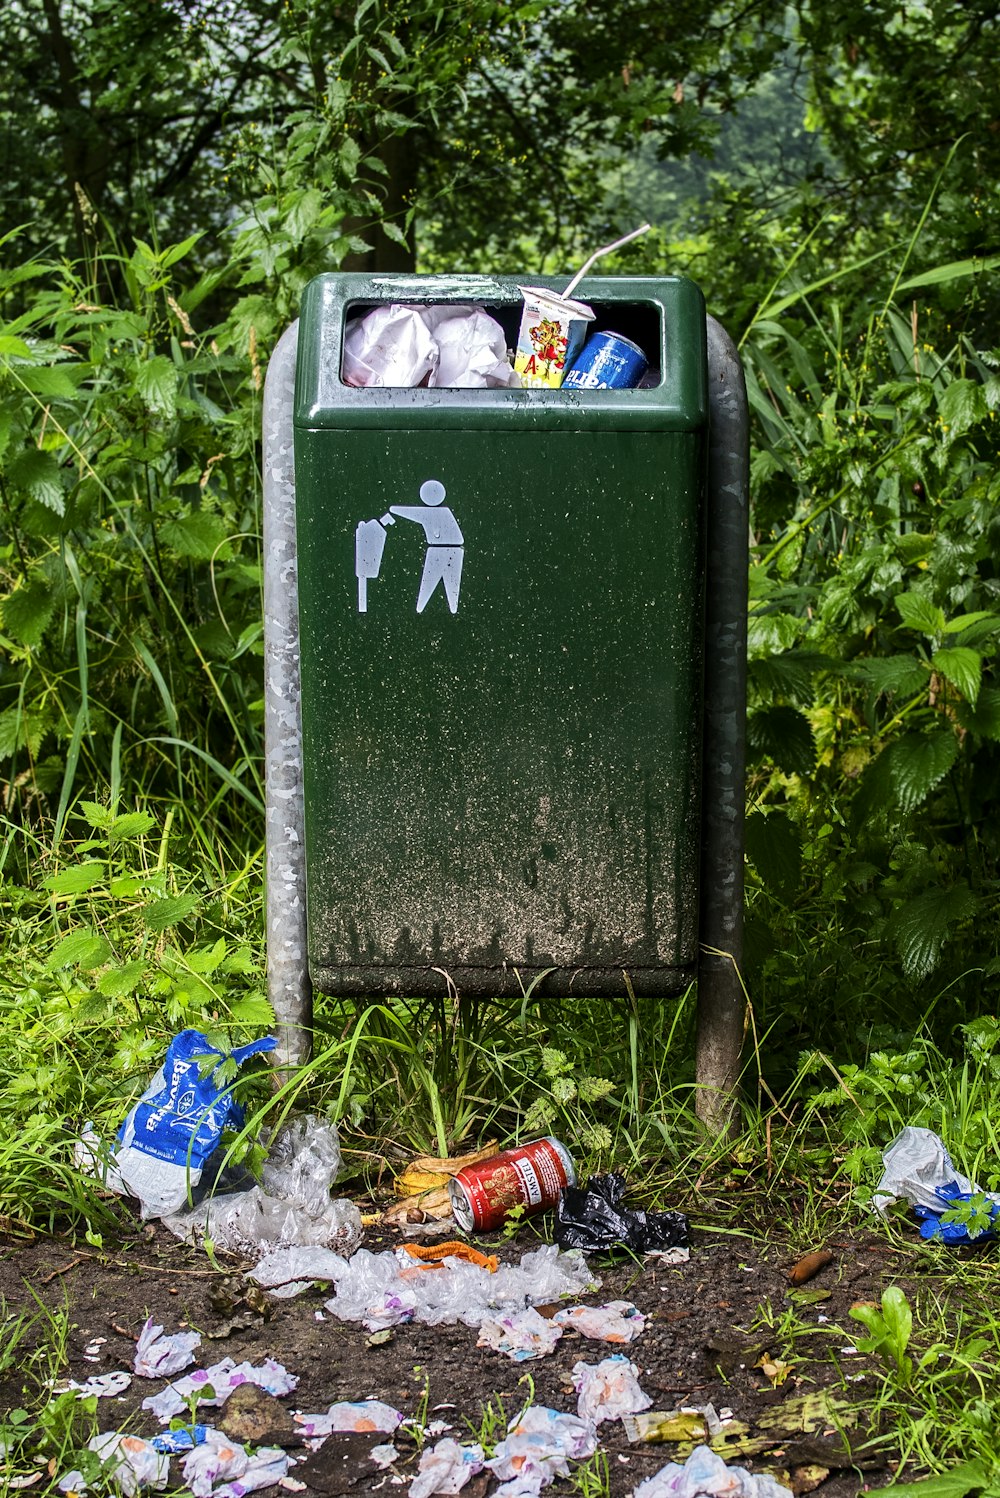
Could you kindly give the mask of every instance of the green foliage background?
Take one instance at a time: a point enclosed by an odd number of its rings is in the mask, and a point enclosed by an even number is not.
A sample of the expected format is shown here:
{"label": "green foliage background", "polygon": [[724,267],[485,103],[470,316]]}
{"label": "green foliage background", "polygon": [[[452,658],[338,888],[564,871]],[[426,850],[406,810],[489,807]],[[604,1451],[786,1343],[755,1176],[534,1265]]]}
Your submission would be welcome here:
{"label": "green foliage background", "polygon": [[[946,4],[646,8],[632,0],[310,5],[303,0],[154,0],[138,5],[12,0],[2,60],[5,170],[0,311],[0,994],[19,1077],[9,1106],[23,1138],[73,1135],[87,1116],[115,1119],[175,1028],[195,1021],[226,1037],[268,1023],[261,987],[262,706],[259,436],[262,375],[269,352],[315,272],[342,267],[566,270],[606,236],[652,215],[657,228],[609,268],[691,273],[742,347],[754,416],[748,988],[769,1076],[792,1077],[798,1050],[821,1048],[857,1066],[874,1044],[901,1052],[929,1018],[940,1046],[960,1052],[956,1025],[996,1011],[1000,732],[996,317],[1000,140],[991,111],[997,8]],[[489,1116],[498,1097],[562,1120],[606,1149],[625,1108],[643,1114],[642,1070],[667,1032],[683,1057],[689,1019],[640,1016],[609,1009],[629,1098],[617,1102],[568,1036],[573,1017],[531,1008],[506,1055],[472,1022],[467,1053],[454,1050],[455,1015],[413,1015],[433,1062],[384,1082],[360,1072],[328,1105],[358,1128],[391,1133],[419,1095],[428,1106],[425,1142],[451,1145]],[[362,1023],[391,1052],[397,1019],[371,1012]],[[333,1011],[320,1022],[345,1033],[363,1020]],[[94,1041],[84,1065],[74,1037]]]}

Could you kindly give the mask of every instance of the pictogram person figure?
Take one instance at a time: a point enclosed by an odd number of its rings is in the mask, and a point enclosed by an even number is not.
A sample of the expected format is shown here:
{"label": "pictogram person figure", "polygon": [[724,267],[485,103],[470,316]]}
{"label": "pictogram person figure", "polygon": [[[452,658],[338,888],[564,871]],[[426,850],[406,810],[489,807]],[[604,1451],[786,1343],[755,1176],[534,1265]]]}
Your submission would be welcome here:
{"label": "pictogram person figure", "polygon": [[390,506],[390,514],[413,521],[423,528],[427,543],[427,551],[417,599],[416,612],[422,613],[439,583],[443,585],[451,614],[457,613],[464,553],[464,536],[450,508],[442,505],[447,492],[440,481],[432,479],[422,484],[419,492],[422,506]]}

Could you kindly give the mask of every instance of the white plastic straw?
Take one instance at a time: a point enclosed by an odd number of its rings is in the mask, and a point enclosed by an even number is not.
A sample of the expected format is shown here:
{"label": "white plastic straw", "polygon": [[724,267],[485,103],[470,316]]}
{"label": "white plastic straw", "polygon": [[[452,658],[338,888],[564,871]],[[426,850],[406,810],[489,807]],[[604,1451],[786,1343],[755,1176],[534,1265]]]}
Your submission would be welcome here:
{"label": "white plastic straw", "polygon": [[652,227],[650,223],[645,223],[640,227],[614,242],[603,247],[594,252],[575,276],[564,291],[563,296],[567,298],[571,297],[573,292],[596,261],[606,255],[618,249],[647,231]]}

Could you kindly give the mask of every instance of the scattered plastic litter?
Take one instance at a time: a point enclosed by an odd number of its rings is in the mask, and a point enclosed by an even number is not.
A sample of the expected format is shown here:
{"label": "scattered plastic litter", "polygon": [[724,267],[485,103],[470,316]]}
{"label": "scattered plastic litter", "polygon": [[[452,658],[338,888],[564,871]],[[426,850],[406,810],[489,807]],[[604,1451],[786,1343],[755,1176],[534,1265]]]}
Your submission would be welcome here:
{"label": "scattered plastic litter", "polygon": [[596,1426],[604,1422],[649,1409],[652,1401],[642,1390],[638,1382],[638,1368],[623,1354],[615,1354],[597,1364],[577,1362],[570,1373],[578,1396],[578,1416]]}
{"label": "scattered plastic litter", "polygon": [[250,1272],[250,1276],[261,1286],[268,1289],[275,1298],[289,1298],[302,1293],[316,1281],[332,1281],[342,1261],[332,1250],[319,1246],[292,1246],[272,1250],[263,1256]]}
{"label": "scattered plastic litter", "polygon": [[437,1442],[433,1448],[422,1452],[417,1473],[410,1485],[408,1498],[427,1498],[436,1494],[450,1495],[459,1493],[470,1478],[483,1469],[483,1450],[478,1444],[463,1446],[450,1437]]}
{"label": "scattered plastic litter", "polygon": [[[275,1048],[275,1037],[265,1037],[233,1050],[229,1057],[211,1045],[203,1033],[187,1028],[170,1041],[164,1063],[122,1124],[113,1156],[116,1172],[127,1191],[139,1200],[142,1218],[161,1217],[179,1210],[201,1178],[205,1165],[218,1146],[225,1127],[241,1128],[244,1116],[227,1085],[216,1080],[220,1064],[230,1060],[237,1068],[252,1057]],[[218,1060],[204,1073],[205,1064],[214,1056]],[[109,1174],[106,1184],[118,1189]]]}
{"label": "scattered plastic litter", "polygon": [[479,306],[458,304],[415,306],[394,303],[377,307],[365,315],[349,321],[345,330],[342,377],[351,386],[414,387],[422,385],[459,388],[500,388],[520,384],[507,357],[506,337],[500,325]]}
{"label": "scattered plastic litter", "polygon": [[268,1393],[279,1396],[289,1393],[297,1386],[298,1378],[290,1373],[280,1364],[269,1358],[256,1367],[248,1362],[237,1364],[229,1357],[207,1368],[198,1370],[165,1386],[159,1393],[144,1400],[141,1408],[149,1410],[164,1424],[189,1406],[192,1396],[198,1396],[198,1401],[206,1405],[222,1406],[234,1389],[246,1383],[253,1383]]}
{"label": "scattered plastic litter", "polygon": [[728,1466],[719,1455],[703,1444],[694,1450],[684,1464],[670,1463],[635,1488],[633,1498],[724,1498],[773,1498],[791,1498],[790,1490],[766,1474],[752,1474],[743,1468]]}
{"label": "scattered plastic litter", "polygon": [[597,1437],[591,1425],[575,1416],[543,1406],[532,1406],[511,1422],[506,1436],[496,1447],[494,1457],[483,1465],[504,1483],[496,1492],[504,1498],[528,1498],[556,1479],[570,1475],[569,1460],[580,1461],[594,1454],[597,1448]]}
{"label": "scattered plastic litter", "polygon": [[686,1247],[688,1242],[688,1224],[685,1215],[676,1211],[651,1212],[625,1207],[623,1202],[627,1187],[624,1177],[616,1172],[598,1177],[591,1177],[586,1188],[568,1187],[562,1192],[556,1209],[555,1240],[561,1248],[605,1253],[626,1249],[638,1254],[676,1247]]}
{"label": "scattered plastic litter", "polygon": [[136,1436],[113,1431],[93,1437],[88,1448],[96,1454],[122,1492],[130,1498],[141,1488],[163,1489],[168,1481],[169,1471],[169,1456],[156,1450],[152,1443]]}
{"label": "scattered plastic litter", "polygon": [[82,1382],[68,1380],[57,1385],[59,1391],[76,1391],[78,1398],[82,1399],[93,1396],[100,1398],[115,1397],[127,1390],[131,1384],[132,1378],[128,1371],[118,1370],[99,1375],[94,1375]]}
{"label": "scattered plastic litter", "polygon": [[157,1451],[166,1454],[177,1454],[186,1452],[205,1441],[210,1427],[203,1425],[195,1424],[190,1426],[168,1431],[152,1438],[151,1443]]}
{"label": "scattered plastic litter", "polygon": [[403,1417],[400,1412],[382,1401],[371,1399],[357,1402],[342,1401],[332,1404],[325,1414],[295,1413],[294,1419],[305,1438],[320,1442],[333,1433],[379,1433],[392,1434],[402,1423]]}
{"label": "scattered plastic litter", "polygon": [[632,1302],[614,1301],[601,1307],[579,1306],[563,1309],[555,1313],[552,1319],[559,1326],[573,1329],[585,1337],[614,1344],[627,1344],[637,1339],[643,1332],[646,1318]]}
{"label": "scattered plastic litter", "polygon": [[630,1443],[657,1443],[707,1440],[721,1434],[727,1424],[731,1424],[734,1417],[731,1409],[725,1408],[718,1413],[711,1403],[702,1406],[686,1406],[670,1411],[650,1411],[622,1417],[622,1424]]}
{"label": "scattered plastic litter", "polygon": [[562,1336],[562,1327],[556,1323],[556,1318],[547,1319],[530,1307],[525,1310],[484,1320],[479,1329],[478,1346],[491,1348],[504,1354],[514,1361],[520,1362],[544,1356],[552,1352]]}
{"label": "scattered plastic litter", "polygon": [[982,1195],[987,1199],[991,1224],[1000,1213],[1000,1194],[981,1192],[979,1186],[957,1171],[941,1138],[929,1129],[907,1125],[892,1141],[883,1153],[883,1173],[871,1202],[876,1211],[883,1212],[894,1199],[903,1198],[914,1208],[921,1221],[920,1233],[923,1238],[939,1238],[949,1244],[988,1240],[996,1236],[990,1226],[981,1231],[970,1235],[966,1223],[942,1223],[940,1217],[960,1203],[970,1201],[973,1196]]}
{"label": "scattered plastic litter", "polygon": [[369,1453],[370,1460],[380,1469],[384,1469],[392,1465],[400,1457],[396,1446],[390,1443],[372,1447]]}
{"label": "scattered plastic litter", "polygon": [[494,1255],[486,1255],[472,1246],[459,1240],[454,1240],[428,1246],[421,1246],[412,1244],[404,1246],[404,1252],[410,1257],[420,1262],[429,1263],[436,1263],[446,1258],[457,1258],[486,1269],[491,1273],[495,1273],[499,1266],[499,1259]]}
{"label": "scattered plastic litter", "polygon": [[155,1324],[151,1316],[146,1322],[137,1342],[134,1369],[135,1375],[146,1378],[170,1377],[190,1366],[194,1359],[194,1351],[201,1343],[201,1335],[194,1331],[187,1331],[165,1336],[163,1326]]}
{"label": "scattered plastic litter", "polygon": [[204,1441],[193,1449],[184,1459],[182,1470],[184,1483],[196,1498],[241,1498],[244,1493],[276,1485],[288,1472],[289,1459],[284,1451],[275,1447],[259,1447],[251,1455],[241,1443],[231,1441],[220,1431],[209,1428]]}
{"label": "scattered plastic litter", "polygon": [[415,1263],[403,1249],[376,1254],[361,1248],[336,1276],[336,1296],[326,1303],[326,1309],[343,1321],[360,1321],[371,1331],[416,1320],[431,1325],[462,1323],[477,1329],[484,1320],[519,1311],[530,1305],[547,1304],[600,1286],[580,1253],[560,1253],[556,1247],[547,1245],[523,1255],[519,1265],[501,1265],[496,1273],[450,1256],[439,1267]]}
{"label": "scattered plastic litter", "polygon": [[164,1225],[179,1238],[199,1244],[208,1236],[218,1249],[248,1256],[266,1255],[268,1250],[296,1246],[321,1246],[349,1256],[361,1239],[361,1216],[353,1201],[330,1198],[330,1190],[340,1166],[340,1151],[334,1126],[309,1114],[286,1123],[270,1144],[260,1187],[209,1197],[190,1210],[166,1216]]}

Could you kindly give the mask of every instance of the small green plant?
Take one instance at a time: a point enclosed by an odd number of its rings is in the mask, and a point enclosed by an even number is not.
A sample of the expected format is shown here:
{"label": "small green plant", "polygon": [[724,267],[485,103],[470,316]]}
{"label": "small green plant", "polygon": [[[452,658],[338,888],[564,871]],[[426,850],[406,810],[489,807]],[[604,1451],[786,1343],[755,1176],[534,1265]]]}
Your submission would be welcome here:
{"label": "small green plant", "polygon": [[913,1378],[913,1362],[907,1351],[912,1333],[913,1313],[906,1295],[898,1286],[890,1286],[881,1295],[881,1309],[871,1304],[859,1304],[851,1307],[850,1316],[868,1328],[870,1336],[857,1340],[858,1351],[876,1355],[902,1388],[910,1388]]}

